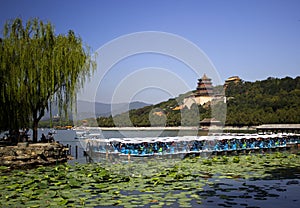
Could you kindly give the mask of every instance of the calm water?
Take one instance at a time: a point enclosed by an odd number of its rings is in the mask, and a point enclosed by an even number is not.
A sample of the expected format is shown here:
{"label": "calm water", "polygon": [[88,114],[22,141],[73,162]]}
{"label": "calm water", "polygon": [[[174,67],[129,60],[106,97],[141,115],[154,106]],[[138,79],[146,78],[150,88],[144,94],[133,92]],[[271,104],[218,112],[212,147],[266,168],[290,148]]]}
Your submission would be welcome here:
{"label": "calm water", "polygon": [[[195,135],[198,133],[195,131],[187,131],[167,130],[163,131],[157,130],[138,130],[140,131],[125,130],[121,131],[111,130],[100,131],[104,138],[118,138],[131,137],[129,138],[136,137],[170,137],[188,135]],[[74,158],[74,160],[70,161],[71,164],[75,162],[83,163],[87,163],[87,159],[83,154],[84,149],[80,143],[79,139],[75,139],[76,134],[75,131],[71,130],[56,130],[56,134],[54,134],[54,136],[55,140],[65,145],[67,145],[71,146],[71,154]],[[43,132],[46,136],[50,130],[51,129],[39,129],[38,134],[38,139],[39,137],[40,139]],[[75,149],[76,145],[78,148],[78,157],[76,160],[75,155]]]}
{"label": "calm water", "polygon": [[[235,207],[256,208],[260,207],[267,208],[275,208],[273,207],[283,208],[287,207],[292,208],[296,208],[300,207],[300,174],[299,172],[284,176],[279,179],[271,180],[256,180],[254,181],[242,179],[233,180],[229,179],[222,179],[218,181],[214,181],[213,185],[207,185],[201,193],[202,203],[201,205],[195,203],[192,207]],[[75,146],[78,145],[78,159],[70,162],[71,163],[77,162],[82,163],[86,163],[86,159],[83,155],[83,149],[79,141],[75,139],[75,131],[71,130],[58,130],[54,138],[61,143],[71,145],[72,155],[75,156]],[[104,138],[121,138],[125,136],[132,137],[153,136],[177,136],[179,131],[166,131],[162,132],[152,131],[126,131],[125,135],[121,132],[117,131],[102,131]],[[39,131],[39,139],[42,133],[48,134],[49,129],[40,130]],[[187,132],[187,134],[194,135],[194,132]]]}
{"label": "calm water", "polygon": [[232,207],[237,208],[241,207],[250,208],[286,208],[284,207],[293,208],[300,208],[300,200],[299,196],[300,188],[300,182],[299,178],[297,179],[267,180],[258,180],[252,181],[241,179],[235,180],[223,179],[218,182],[214,182],[214,185],[204,187],[204,191],[198,194],[204,199],[203,204],[200,206],[205,208],[222,207]]}
{"label": "calm water", "polygon": [[[83,150],[82,146],[79,141],[75,139],[75,131],[71,130],[56,130],[56,134],[53,135],[55,140],[65,145],[67,145],[71,146],[71,154],[74,158],[74,160],[70,161],[68,161],[72,164],[76,162],[81,163],[86,163],[86,156],[85,158],[83,154],[84,148]],[[39,129],[38,134],[38,139],[39,137],[40,139],[43,132],[46,136],[50,130],[51,129]],[[76,145],[78,148],[78,157],[76,160],[75,155],[75,149]]]}

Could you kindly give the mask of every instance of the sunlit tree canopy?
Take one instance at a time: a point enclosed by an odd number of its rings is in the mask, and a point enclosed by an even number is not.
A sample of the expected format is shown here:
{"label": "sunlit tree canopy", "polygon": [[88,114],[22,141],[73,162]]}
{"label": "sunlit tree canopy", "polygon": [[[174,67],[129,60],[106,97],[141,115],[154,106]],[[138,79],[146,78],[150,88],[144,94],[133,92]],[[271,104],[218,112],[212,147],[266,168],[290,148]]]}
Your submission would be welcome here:
{"label": "sunlit tree canopy", "polygon": [[[32,129],[36,130],[40,119],[44,116],[45,110],[49,109],[50,100],[58,103],[59,111],[60,114],[67,114],[67,109],[71,107],[76,97],[76,90],[82,86],[86,80],[91,74],[95,68],[95,63],[91,57],[89,48],[84,46],[81,39],[71,30],[66,34],[55,35],[54,26],[49,22],[46,23],[36,18],[28,21],[24,24],[21,19],[18,18],[13,20],[7,21],[3,29],[3,35],[0,40],[0,73],[1,87],[0,96],[1,110],[0,127],[2,130],[15,129],[26,127],[32,122]],[[34,130],[33,140],[37,142],[37,132]]]}

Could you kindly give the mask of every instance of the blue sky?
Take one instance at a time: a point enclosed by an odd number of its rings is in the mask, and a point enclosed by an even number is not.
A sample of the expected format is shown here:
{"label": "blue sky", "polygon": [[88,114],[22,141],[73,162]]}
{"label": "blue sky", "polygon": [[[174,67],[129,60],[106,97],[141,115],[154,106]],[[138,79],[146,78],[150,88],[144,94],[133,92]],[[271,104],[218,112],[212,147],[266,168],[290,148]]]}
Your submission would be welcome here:
{"label": "blue sky", "polygon": [[[292,0],[188,0],[184,1],[158,0],[84,0],[46,0],[42,1],[36,0],[2,0],[0,11],[0,25],[2,29],[6,20],[19,17],[25,20],[34,17],[50,21],[55,27],[56,33],[65,33],[70,29],[74,30],[83,40],[87,44],[95,51],[114,39],[128,34],[145,31],[158,31],[177,35],[193,43],[205,53],[215,67],[220,80],[224,81],[228,77],[236,75],[247,81],[261,80],[270,77],[298,76],[300,67],[300,0]],[[114,93],[114,89],[130,75],[145,68],[166,68],[170,74],[175,73],[188,86],[173,92],[153,86],[149,86],[133,95],[129,95],[130,99],[154,103],[161,101],[180,93],[184,93],[188,89],[195,89],[199,76],[182,63],[174,58],[157,54],[143,54],[129,57],[117,63],[101,80],[96,100],[104,102],[111,102]],[[139,79],[157,79],[161,82],[169,83],[168,76],[154,78],[145,73],[146,77],[139,77]],[[118,93],[124,95],[114,99],[114,103],[125,101],[126,93]],[[170,85],[176,86],[176,79],[170,80]],[[83,90],[82,95],[90,93]]]}

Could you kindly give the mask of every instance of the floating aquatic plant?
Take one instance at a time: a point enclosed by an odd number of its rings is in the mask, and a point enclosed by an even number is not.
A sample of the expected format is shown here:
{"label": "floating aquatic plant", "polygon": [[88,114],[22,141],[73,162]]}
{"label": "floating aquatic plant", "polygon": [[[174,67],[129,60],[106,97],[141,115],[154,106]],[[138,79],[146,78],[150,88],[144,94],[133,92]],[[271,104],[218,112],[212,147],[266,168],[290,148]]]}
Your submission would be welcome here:
{"label": "floating aquatic plant", "polygon": [[[254,180],[278,178],[281,179],[291,172],[297,172],[292,177],[299,177],[300,169],[300,155],[287,153],[272,153],[263,155],[244,155],[228,157],[229,156],[215,156],[211,158],[207,158],[195,157],[171,162],[162,160],[157,161],[155,159],[139,163],[138,162],[111,164],[104,163],[90,164],[76,164],[73,166],[67,164],[50,167],[39,167],[35,169],[27,170],[15,170],[8,172],[4,168],[0,168],[0,196],[2,200],[0,202],[0,207],[30,207],[51,206],[55,207],[70,206],[78,207],[82,206],[89,207],[101,207],[114,206],[129,207],[142,206],[161,207],[165,206],[172,207],[176,206],[185,207],[191,207],[193,203],[199,205],[206,196],[204,190],[205,186],[218,187],[218,181],[226,180],[249,179]],[[231,188],[222,188],[223,193],[230,192]],[[260,191],[256,199],[264,199],[266,196],[260,196]],[[219,197],[225,200],[229,197],[225,194]]]}

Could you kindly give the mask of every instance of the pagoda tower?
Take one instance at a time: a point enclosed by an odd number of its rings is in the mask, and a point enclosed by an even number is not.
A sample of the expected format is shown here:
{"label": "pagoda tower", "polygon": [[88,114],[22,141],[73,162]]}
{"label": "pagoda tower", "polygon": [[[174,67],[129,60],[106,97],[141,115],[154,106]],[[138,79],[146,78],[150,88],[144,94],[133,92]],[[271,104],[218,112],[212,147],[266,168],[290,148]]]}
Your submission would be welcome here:
{"label": "pagoda tower", "polygon": [[202,78],[198,80],[197,93],[196,91],[195,96],[212,96],[213,94],[213,89],[211,79],[206,76],[206,74],[204,74]]}
{"label": "pagoda tower", "polygon": [[219,96],[215,94],[214,93],[211,78],[208,78],[205,73],[198,81],[197,87],[195,92],[185,98],[184,97],[182,108],[187,107],[189,110],[193,104],[202,105],[206,104],[207,102],[210,106],[211,101],[221,101],[225,103],[226,101],[224,98],[224,96]]}

